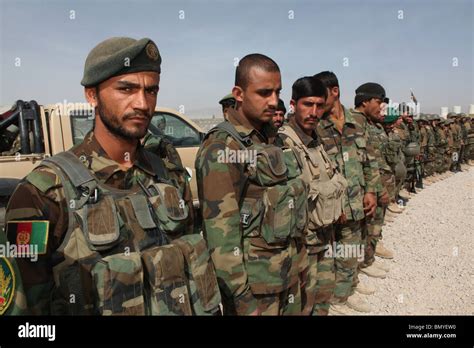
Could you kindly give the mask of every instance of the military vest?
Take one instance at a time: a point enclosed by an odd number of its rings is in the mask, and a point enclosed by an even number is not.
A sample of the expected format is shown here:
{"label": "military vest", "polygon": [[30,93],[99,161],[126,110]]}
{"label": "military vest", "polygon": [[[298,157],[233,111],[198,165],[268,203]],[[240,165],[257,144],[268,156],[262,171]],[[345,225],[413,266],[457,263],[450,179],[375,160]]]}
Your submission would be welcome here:
{"label": "military vest", "polygon": [[121,190],[102,184],[73,153],[68,151],[44,160],[40,165],[50,167],[61,180],[68,205],[68,229],[63,241],[52,257],[55,288],[51,295],[51,314],[88,315],[211,315],[219,311],[220,297],[215,272],[208,253],[206,243],[200,234],[182,235],[188,215],[188,209],[182,198],[182,191],[165,179],[166,173],[159,157],[154,155],[152,162],[156,176],[145,183],[137,190]]}
{"label": "military vest", "polygon": [[[224,131],[233,138],[246,153],[251,154],[252,160],[242,166],[241,197],[238,197],[242,230],[243,234],[244,262],[248,277],[249,286],[254,294],[278,293],[292,286],[298,280],[298,275],[304,268],[301,254],[296,250],[295,241],[302,237],[307,225],[307,189],[305,183],[299,177],[301,173],[301,167],[295,154],[291,149],[284,149],[272,144],[262,144],[254,143],[249,136],[244,138],[229,121],[224,121],[209,131],[206,136],[218,131]],[[265,271],[276,267],[280,269],[279,273]]]}
{"label": "military vest", "polygon": [[334,224],[344,211],[344,193],[348,186],[345,178],[338,172],[321,145],[314,148],[307,148],[291,126],[284,126],[279,129],[279,133],[284,134],[289,137],[296,146],[294,147],[302,165],[302,179],[309,185],[308,202],[308,210],[310,223],[316,227],[322,227]]}

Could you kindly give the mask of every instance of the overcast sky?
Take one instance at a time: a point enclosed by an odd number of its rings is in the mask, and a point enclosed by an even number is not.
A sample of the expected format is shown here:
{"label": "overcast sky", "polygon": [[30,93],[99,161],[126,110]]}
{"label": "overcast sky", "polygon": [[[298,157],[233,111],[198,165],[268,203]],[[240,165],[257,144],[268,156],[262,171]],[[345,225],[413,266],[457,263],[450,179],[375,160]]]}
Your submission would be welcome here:
{"label": "overcast sky", "polygon": [[281,67],[283,88],[282,97],[287,105],[291,94],[291,85],[297,78],[327,70],[334,71],[339,77],[343,104],[352,107],[355,88],[365,82],[378,82],[384,86],[388,96],[397,102],[408,101],[412,87],[423,112],[439,112],[441,106],[462,105],[462,111],[467,112],[469,104],[474,104],[474,38],[474,0],[413,1],[385,0],[277,1],[273,0],[119,1],[65,1],[35,0],[23,1],[0,0],[0,105],[8,105],[19,99],[27,100],[36,99],[40,104],[84,101],[81,81],[85,58],[91,49],[101,41],[112,36],[149,37],[157,43],[163,59],[162,74],[158,104],[177,109],[183,104],[185,113],[194,118],[219,114],[218,100],[233,88],[235,61],[250,53],[263,53],[274,59]]}

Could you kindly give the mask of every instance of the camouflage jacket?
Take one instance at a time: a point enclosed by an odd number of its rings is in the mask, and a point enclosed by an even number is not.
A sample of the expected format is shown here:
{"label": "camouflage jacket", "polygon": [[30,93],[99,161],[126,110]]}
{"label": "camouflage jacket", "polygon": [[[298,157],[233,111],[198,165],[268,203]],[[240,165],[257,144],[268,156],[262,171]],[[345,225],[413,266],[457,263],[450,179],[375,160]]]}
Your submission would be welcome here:
{"label": "camouflage jacket", "polygon": [[428,141],[428,134],[426,129],[425,126],[420,126],[419,129],[420,138],[420,142],[421,152],[423,152],[427,145]]}
{"label": "camouflage jacket", "polygon": [[344,122],[341,132],[337,127],[334,121],[327,115],[320,120],[317,127],[317,132],[326,152],[337,165],[339,170],[347,180],[348,186],[346,193],[344,212],[348,220],[353,220],[357,221],[362,220],[365,216],[363,208],[363,197],[365,193],[375,193],[381,190],[381,184],[378,166],[373,149],[368,142],[368,133],[359,125],[365,122],[365,117],[358,115],[354,116],[350,111],[343,107],[344,113]]}
{"label": "camouflage jacket", "polygon": [[445,132],[440,125],[436,128],[437,140],[437,145],[440,151],[442,152],[446,151],[448,142],[447,141],[446,133]]}
{"label": "camouflage jacket", "polygon": [[453,137],[453,148],[458,149],[461,147],[461,142],[462,138],[461,135],[461,131],[460,127],[456,123],[452,123],[449,127],[452,133]]}
{"label": "camouflage jacket", "polygon": [[[17,262],[23,283],[29,314],[49,314],[51,309],[50,297],[55,285],[53,277],[53,267],[61,261],[54,259],[56,252],[62,243],[69,226],[69,207],[71,203],[66,201],[65,191],[62,182],[52,169],[44,166],[39,166],[32,171],[16,188],[9,201],[6,212],[7,238],[15,243],[15,236],[9,230],[9,222],[20,221],[47,221],[48,223],[44,240],[45,252],[39,255],[38,260],[34,262],[26,258],[18,259]],[[83,142],[70,149],[94,175],[98,182],[114,189],[125,190],[139,190],[138,179],[146,185],[156,177],[154,169],[148,158],[147,152],[142,146],[138,146],[135,160],[132,166],[127,169],[111,159],[102,148],[92,132],[86,135]],[[170,180],[181,186],[183,197],[192,215],[192,201],[191,192],[184,176],[184,171],[178,170],[180,163],[172,163],[171,157],[167,157],[168,161],[163,161]],[[186,233],[193,233],[192,217],[187,222]]]}
{"label": "camouflage jacket", "polygon": [[409,138],[410,142],[420,143],[420,130],[417,123],[416,122],[412,122],[412,124],[408,124],[407,126],[409,131]]}
{"label": "camouflage jacket", "polygon": [[403,142],[394,128],[388,134],[388,141],[383,149],[383,153],[385,157],[386,162],[393,170],[398,162],[404,162],[404,156],[402,151],[403,149]]}
{"label": "camouflage jacket", "polygon": [[394,132],[398,134],[404,146],[410,142],[410,131],[407,124],[403,121],[398,125],[394,127]]}
{"label": "camouflage jacket", "polygon": [[[200,148],[196,158],[196,168],[199,200],[201,209],[203,230],[216,269],[217,277],[223,298],[224,314],[250,314],[256,307],[255,291],[269,294],[281,291],[282,286],[287,287],[298,273],[298,269],[305,261],[301,259],[306,253],[297,251],[295,241],[290,239],[290,244],[276,248],[267,244],[260,235],[244,236],[243,232],[245,220],[241,215],[241,202],[247,195],[246,185],[250,167],[247,163],[236,160],[226,160],[221,158],[222,154],[231,151],[237,153],[243,149],[234,137],[218,128],[207,135]],[[279,147],[283,146],[281,139],[277,137],[276,130],[269,124],[265,124],[261,131],[254,129],[245,117],[240,115],[235,109],[229,109],[227,119],[242,137],[248,137],[253,144],[273,144]],[[266,285],[256,290],[253,286],[255,278],[266,279]],[[256,262],[260,263],[259,269],[252,266]]]}

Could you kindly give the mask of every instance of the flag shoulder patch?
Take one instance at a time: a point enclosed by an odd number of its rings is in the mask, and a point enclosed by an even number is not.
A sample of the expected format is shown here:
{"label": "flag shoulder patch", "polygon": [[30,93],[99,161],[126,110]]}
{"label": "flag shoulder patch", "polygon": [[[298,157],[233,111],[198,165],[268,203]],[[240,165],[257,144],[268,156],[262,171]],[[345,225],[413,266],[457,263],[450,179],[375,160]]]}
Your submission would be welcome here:
{"label": "flag shoulder patch", "polygon": [[24,221],[11,221],[7,222],[6,233],[8,241],[12,244],[19,246],[25,245],[36,246],[38,255],[46,254],[47,244],[48,240],[49,224],[49,220],[26,220]]}

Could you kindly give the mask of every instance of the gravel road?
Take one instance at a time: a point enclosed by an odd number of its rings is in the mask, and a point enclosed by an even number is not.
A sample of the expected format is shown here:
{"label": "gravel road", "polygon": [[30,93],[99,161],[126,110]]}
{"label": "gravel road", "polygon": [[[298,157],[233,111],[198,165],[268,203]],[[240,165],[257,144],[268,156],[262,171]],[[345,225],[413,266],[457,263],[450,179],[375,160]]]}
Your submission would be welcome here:
{"label": "gravel road", "polygon": [[[372,308],[370,315],[470,315],[474,313],[474,167],[470,167],[469,171],[461,172],[427,187],[411,198],[404,212],[398,215],[394,222],[388,224],[383,227],[384,244],[395,252],[395,258],[391,260],[377,259],[391,268],[386,279],[369,278],[361,273],[360,277],[361,281],[376,286],[376,293],[365,297]],[[360,313],[349,310],[354,315]]]}

